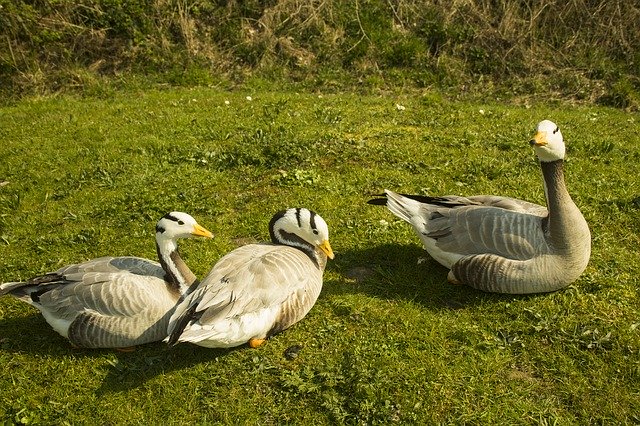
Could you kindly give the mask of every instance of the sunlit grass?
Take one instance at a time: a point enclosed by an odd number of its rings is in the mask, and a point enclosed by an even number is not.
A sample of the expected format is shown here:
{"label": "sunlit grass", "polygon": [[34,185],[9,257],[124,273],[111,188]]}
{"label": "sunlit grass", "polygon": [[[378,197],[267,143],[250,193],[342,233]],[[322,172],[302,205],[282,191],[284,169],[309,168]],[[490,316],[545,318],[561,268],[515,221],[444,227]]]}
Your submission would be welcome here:
{"label": "sunlit grass", "polygon": [[[326,269],[324,291],[306,319],[258,349],[210,350],[184,344],[170,350],[161,343],[147,345],[128,355],[110,350],[76,350],[53,331],[35,309],[8,297],[0,299],[0,414],[5,421],[28,423],[286,423],[532,423],[636,423],[640,421],[640,305],[638,297],[640,201],[636,166],[640,158],[637,116],[617,110],[544,103],[522,106],[502,102],[472,103],[449,101],[429,93],[406,95],[306,94],[196,89],[117,94],[107,100],[65,98],[29,100],[0,110],[0,230],[0,282],[22,279],[68,264],[103,255],[136,255],[154,259],[153,225],[164,212],[184,210],[217,235],[213,241],[185,241],[181,252],[197,275],[202,277],[219,257],[246,239],[267,240],[267,221],[276,210],[298,205],[317,210],[328,222],[336,258]],[[545,197],[534,155],[527,142],[536,123],[547,117],[560,125],[568,145],[566,175],[570,192],[588,220],[593,234],[593,257],[583,276],[571,287],[553,294],[521,297],[488,294],[446,283],[446,270],[426,257],[411,229],[384,209],[364,204],[369,197],[385,188],[406,192],[440,194],[502,194],[542,203]],[[283,354],[292,345],[303,346],[297,358],[289,361]]]}

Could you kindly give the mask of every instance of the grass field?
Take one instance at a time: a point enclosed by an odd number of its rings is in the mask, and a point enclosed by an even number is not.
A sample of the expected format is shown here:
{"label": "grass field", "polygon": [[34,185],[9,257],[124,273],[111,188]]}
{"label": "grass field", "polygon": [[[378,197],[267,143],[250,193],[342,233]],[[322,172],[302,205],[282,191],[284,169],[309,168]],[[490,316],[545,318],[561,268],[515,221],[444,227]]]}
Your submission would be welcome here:
{"label": "grass field", "polygon": [[[258,349],[212,350],[184,344],[171,349],[158,342],[125,354],[112,350],[78,350],[54,332],[35,309],[8,297],[0,298],[0,420],[26,424],[192,424],[196,423],[311,424],[467,423],[476,424],[638,424],[640,420],[640,301],[639,297],[640,189],[637,176],[640,157],[640,115],[612,109],[545,102],[544,97],[519,104],[503,101],[453,101],[429,92],[374,95],[273,92],[263,89],[228,92],[203,88],[113,94],[105,99],[64,97],[26,100],[0,110],[0,282],[24,279],[75,262],[104,255],[136,255],[154,259],[153,226],[163,212],[184,210],[217,235],[213,241],[187,241],[182,244],[182,256],[201,278],[218,258],[241,243],[268,239],[267,222],[275,210],[302,205],[319,212],[329,224],[336,259],[328,265],[322,294],[307,318]],[[566,173],[569,190],[592,228],[592,258],[579,281],[557,293],[522,297],[488,294],[446,283],[446,270],[427,257],[409,226],[395,219],[386,209],[365,204],[384,188],[413,193],[444,194],[502,194],[543,204],[544,193],[535,155],[527,143],[537,122],[548,117],[560,126],[568,146]],[[294,344],[303,346],[297,358],[289,361],[283,353]]]}

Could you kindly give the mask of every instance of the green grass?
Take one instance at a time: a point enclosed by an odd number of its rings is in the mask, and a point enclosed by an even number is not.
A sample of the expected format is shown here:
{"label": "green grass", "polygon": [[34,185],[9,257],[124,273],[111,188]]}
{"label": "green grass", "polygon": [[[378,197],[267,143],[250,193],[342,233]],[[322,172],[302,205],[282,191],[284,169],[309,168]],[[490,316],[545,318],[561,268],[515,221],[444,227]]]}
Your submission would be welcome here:
{"label": "green grass", "polygon": [[[184,210],[217,235],[213,241],[185,241],[181,252],[197,275],[202,277],[219,257],[247,238],[266,240],[270,215],[287,206],[304,206],[318,211],[329,224],[336,259],[327,267],[323,292],[308,317],[258,349],[212,350],[184,344],[170,350],[162,343],[147,345],[132,353],[74,349],[48,326],[36,310],[9,297],[0,299],[0,416],[5,422],[57,424],[223,423],[298,424],[365,423],[638,424],[640,418],[640,304],[638,295],[640,207],[637,166],[640,159],[638,115],[613,109],[534,101],[528,106],[496,100],[483,103],[451,101],[432,93],[372,95],[233,91],[203,88],[114,94],[107,99],[50,98],[26,100],[0,110],[0,181],[9,182],[0,188],[0,282],[22,279],[72,263],[103,255],[135,255],[154,258],[153,227],[160,215],[169,210]],[[502,194],[542,203],[544,198],[540,174],[528,140],[536,123],[547,117],[560,125],[568,145],[567,178],[569,189],[591,226],[593,242],[591,263],[577,283],[558,293],[523,297],[488,294],[446,283],[446,270],[427,257],[409,226],[395,219],[387,210],[364,203],[385,187],[406,192],[440,194]],[[298,358],[288,361],[283,352],[292,345],[302,345]]]}

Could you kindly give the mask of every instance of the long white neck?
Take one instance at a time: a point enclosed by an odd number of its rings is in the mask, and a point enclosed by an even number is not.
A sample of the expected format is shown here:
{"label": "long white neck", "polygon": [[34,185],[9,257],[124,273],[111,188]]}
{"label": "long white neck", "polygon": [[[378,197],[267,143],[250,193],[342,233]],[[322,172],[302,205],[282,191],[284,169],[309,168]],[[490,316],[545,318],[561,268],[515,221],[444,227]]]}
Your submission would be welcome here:
{"label": "long white neck", "polygon": [[171,239],[156,238],[156,245],[159,262],[165,272],[165,279],[169,285],[170,290],[180,295],[185,294],[191,284],[195,282],[196,278],[179,254],[177,242]]}

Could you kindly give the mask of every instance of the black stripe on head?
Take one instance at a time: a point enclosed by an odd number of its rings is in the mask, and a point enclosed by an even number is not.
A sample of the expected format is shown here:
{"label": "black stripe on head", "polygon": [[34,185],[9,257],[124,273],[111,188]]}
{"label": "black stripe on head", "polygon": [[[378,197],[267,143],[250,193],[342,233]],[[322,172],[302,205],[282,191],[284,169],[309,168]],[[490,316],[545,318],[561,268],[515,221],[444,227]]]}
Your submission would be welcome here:
{"label": "black stripe on head", "polygon": [[276,238],[274,228],[276,222],[285,216],[287,211],[286,210],[282,210],[282,211],[277,212],[272,218],[269,223],[268,227],[271,240],[274,243],[278,243],[278,241]]}
{"label": "black stripe on head", "polygon": [[[185,224],[181,220],[174,216],[170,213],[166,213],[160,220],[158,223],[162,220],[165,219],[181,224]],[[162,226],[158,224],[156,224],[156,233],[164,233],[167,229]]]}
{"label": "black stripe on head", "polygon": [[296,208],[296,213],[295,213],[298,226],[300,228],[302,227],[301,218],[301,208]]}
{"label": "black stripe on head", "polygon": [[179,219],[171,214],[172,213],[166,213],[162,218],[162,219],[166,219],[171,220],[175,222],[180,222],[180,219]]}
{"label": "black stripe on head", "polygon": [[314,234],[316,235],[319,233],[315,219],[317,215],[315,212],[310,210],[310,225]]}

